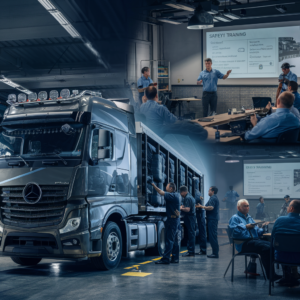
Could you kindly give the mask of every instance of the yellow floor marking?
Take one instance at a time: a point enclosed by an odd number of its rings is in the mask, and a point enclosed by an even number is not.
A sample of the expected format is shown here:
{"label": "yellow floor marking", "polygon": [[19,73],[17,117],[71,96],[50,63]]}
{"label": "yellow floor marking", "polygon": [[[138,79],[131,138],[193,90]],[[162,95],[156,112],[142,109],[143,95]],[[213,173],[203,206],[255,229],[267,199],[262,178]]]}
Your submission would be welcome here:
{"label": "yellow floor marking", "polygon": [[161,258],[160,256],[159,258],[151,259],[154,261],[160,260]]}
{"label": "yellow floor marking", "polygon": [[123,268],[126,269],[131,269],[135,267],[139,267],[139,265],[134,265],[129,267]]}
{"label": "yellow floor marking", "polygon": [[179,253],[184,253],[188,251],[189,250],[184,250],[186,251],[182,251]]}
{"label": "yellow floor marking", "polygon": [[153,261],[147,261],[145,262],[139,263],[143,265],[144,264],[151,263]]}
{"label": "yellow floor marking", "polygon": [[136,272],[128,272],[121,275],[123,276],[127,276],[140,277],[145,277],[152,274],[152,273]]}

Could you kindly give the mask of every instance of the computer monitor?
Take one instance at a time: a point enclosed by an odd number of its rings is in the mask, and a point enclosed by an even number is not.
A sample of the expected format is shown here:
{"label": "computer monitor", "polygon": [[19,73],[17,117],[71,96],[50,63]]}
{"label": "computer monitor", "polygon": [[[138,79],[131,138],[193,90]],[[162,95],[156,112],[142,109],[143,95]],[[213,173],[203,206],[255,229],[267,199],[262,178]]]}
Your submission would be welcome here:
{"label": "computer monitor", "polygon": [[273,102],[272,101],[271,97],[252,97],[253,103],[253,107],[256,108],[262,108],[266,107],[266,106],[269,102]]}

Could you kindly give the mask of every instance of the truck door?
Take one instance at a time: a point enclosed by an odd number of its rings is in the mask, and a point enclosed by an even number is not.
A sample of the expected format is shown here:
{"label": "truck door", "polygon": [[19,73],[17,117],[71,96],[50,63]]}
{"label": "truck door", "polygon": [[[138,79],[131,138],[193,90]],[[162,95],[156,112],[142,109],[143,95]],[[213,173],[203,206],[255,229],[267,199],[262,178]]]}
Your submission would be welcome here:
{"label": "truck door", "polygon": [[115,202],[115,194],[116,186],[113,179],[116,177],[116,166],[114,146],[114,130],[109,128],[97,127],[92,130],[91,134],[90,153],[90,160],[88,172],[88,195],[87,199],[90,205],[90,215],[91,231],[96,228],[97,228],[102,224],[102,220],[104,216],[104,212]]}
{"label": "truck door", "polygon": [[114,179],[114,182],[116,186],[116,202],[121,206],[128,212],[130,213],[131,211],[130,184],[129,173],[130,160],[129,145],[129,137],[128,133],[125,133],[115,129],[115,145],[116,171],[116,175]]}

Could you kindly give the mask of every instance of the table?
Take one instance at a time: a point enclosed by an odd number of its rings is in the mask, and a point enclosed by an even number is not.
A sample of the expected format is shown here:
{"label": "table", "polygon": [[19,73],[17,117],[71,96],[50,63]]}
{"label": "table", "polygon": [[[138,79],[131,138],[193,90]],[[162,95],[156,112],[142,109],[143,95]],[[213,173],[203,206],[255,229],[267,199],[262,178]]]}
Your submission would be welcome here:
{"label": "table", "polygon": [[271,233],[265,233],[264,235],[263,233],[263,238],[264,236],[267,240],[271,242]]}
{"label": "table", "polygon": [[[211,127],[206,127],[205,129],[207,130],[208,134],[207,140],[204,142],[210,143],[214,143],[218,142],[215,139],[215,129]],[[226,142],[227,144],[228,142],[235,143],[239,143],[241,142],[241,138],[238,136],[235,136],[231,137],[221,137],[219,142],[222,143]],[[219,129],[220,135],[227,132],[232,132],[229,130],[220,130]]]}
{"label": "table", "polygon": [[169,99],[170,101],[174,101],[178,102],[179,106],[179,117],[181,117],[181,107],[183,103],[184,102],[188,102],[188,103],[192,101],[201,101],[201,99],[192,97],[193,98],[183,98]]}

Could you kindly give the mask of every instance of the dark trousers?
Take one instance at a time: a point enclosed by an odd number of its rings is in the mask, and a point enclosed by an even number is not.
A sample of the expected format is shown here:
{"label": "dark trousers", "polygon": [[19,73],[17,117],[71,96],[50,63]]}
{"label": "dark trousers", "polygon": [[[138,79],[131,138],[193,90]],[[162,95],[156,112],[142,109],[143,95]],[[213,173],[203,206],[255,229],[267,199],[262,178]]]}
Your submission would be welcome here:
{"label": "dark trousers", "polygon": [[181,239],[181,233],[180,220],[181,219],[178,218],[174,219],[168,219],[165,223],[165,233],[166,231],[165,243],[166,245],[162,260],[167,261],[169,262],[170,256],[172,253],[172,258],[173,260],[177,260],[179,259],[179,255]]}
{"label": "dark trousers", "polygon": [[184,225],[186,226],[188,234],[188,238],[187,247],[188,252],[194,254],[195,252],[195,226],[196,220],[195,215],[184,215]]}
{"label": "dark trousers", "polygon": [[205,211],[201,210],[196,210],[196,215],[199,232],[199,239],[200,251],[206,252],[206,234],[205,217]]}
{"label": "dark trousers", "polygon": [[237,203],[235,202],[236,203],[227,202],[227,205],[226,205],[229,210],[228,213],[228,218],[230,219],[233,215],[237,213]]}
{"label": "dark trousers", "polygon": [[205,117],[209,116],[208,115],[208,110],[210,106],[210,112],[216,112],[217,108],[217,92],[205,92],[204,90],[202,97],[203,115]]}
{"label": "dark trousers", "polygon": [[270,270],[270,242],[262,240],[256,239],[252,239],[254,240],[250,240],[243,243],[241,252],[245,252],[245,253],[249,252],[253,252],[258,254],[261,256],[262,262],[266,272],[267,277],[269,278]]}
{"label": "dark trousers", "polygon": [[218,220],[215,220],[207,219],[208,234],[210,245],[211,243],[212,250],[212,254],[216,255],[217,257],[219,254],[219,248],[217,234],[218,224]]}

